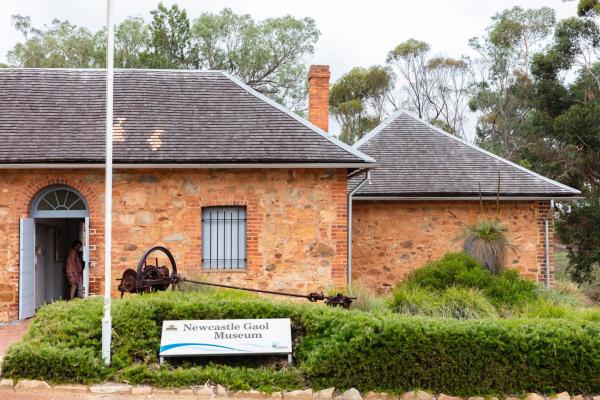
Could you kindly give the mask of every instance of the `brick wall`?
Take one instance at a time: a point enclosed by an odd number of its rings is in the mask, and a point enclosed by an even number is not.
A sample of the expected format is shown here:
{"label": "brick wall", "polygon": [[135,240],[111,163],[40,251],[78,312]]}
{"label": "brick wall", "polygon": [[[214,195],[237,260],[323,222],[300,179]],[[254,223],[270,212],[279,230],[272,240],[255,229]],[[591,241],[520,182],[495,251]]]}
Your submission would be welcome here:
{"label": "brick wall", "polygon": [[[211,272],[202,276],[211,280],[271,289],[284,289],[302,293],[345,285],[346,273],[347,229],[346,170],[239,170],[115,170],[113,193],[113,292],[116,296],[116,280],[126,268],[134,268],[144,250],[155,245],[164,245],[172,250],[180,271],[188,276],[201,274],[201,207],[217,205],[243,205],[247,207],[248,264],[246,272]],[[19,219],[28,216],[31,202],[38,191],[52,184],[68,184],[84,195],[90,207],[90,239],[91,249],[90,289],[92,294],[101,294],[103,290],[104,221],[103,216],[103,171],[77,170],[71,171],[39,170],[17,171],[0,171],[0,317],[0,321],[16,319],[18,310]]]}
{"label": "brick wall", "polygon": [[[479,201],[355,201],[353,207],[353,279],[364,283],[380,292],[386,292],[409,272],[430,260],[438,258],[448,251],[460,251],[463,242],[458,239],[465,223],[473,222],[480,217]],[[500,218],[507,228],[511,243],[515,246],[515,250],[510,252],[507,262],[509,267],[517,269],[524,277],[541,282],[545,282],[545,253],[544,220],[548,214],[550,205],[548,201],[511,201],[500,203]],[[485,202],[485,214],[493,218],[495,211],[495,202]],[[551,264],[552,269],[551,278],[554,279],[553,258]]]}

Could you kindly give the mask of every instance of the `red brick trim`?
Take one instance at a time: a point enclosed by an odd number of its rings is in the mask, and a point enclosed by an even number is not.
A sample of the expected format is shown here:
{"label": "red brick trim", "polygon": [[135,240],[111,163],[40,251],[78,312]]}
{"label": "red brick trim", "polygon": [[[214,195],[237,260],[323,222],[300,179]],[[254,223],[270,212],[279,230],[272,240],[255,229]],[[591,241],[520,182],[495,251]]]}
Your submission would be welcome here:
{"label": "red brick trim", "polygon": [[537,252],[537,265],[538,269],[537,278],[538,282],[544,284],[546,283],[546,244],[545,221],[549,221],[549,235],[550,269],[550,283],[553,287],[555,279],[555,264],[553,246],[553,234],[554,212],[550,201],[538,201],[536,205],[537,207],[537,211],[536,226],[538,231]]}

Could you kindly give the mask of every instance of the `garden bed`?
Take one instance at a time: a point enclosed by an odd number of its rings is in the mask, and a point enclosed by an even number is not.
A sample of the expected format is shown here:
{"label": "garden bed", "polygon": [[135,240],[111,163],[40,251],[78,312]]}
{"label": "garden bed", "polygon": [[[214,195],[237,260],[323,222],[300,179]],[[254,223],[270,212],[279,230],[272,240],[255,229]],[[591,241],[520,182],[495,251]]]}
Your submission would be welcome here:
{"label": "garden bed", "polygon": [[[388,313],[375,313],[329,309],[323,306],[272,301],[250,297],[230,296],[226,293],[167,292],[115,301],[113,308],[113,367],[105,368],[100,360],[101,316],[102,309],[101,298],[48,305],[40,310],[24,340],[11,348],[4,359],[2,370],[5,377],[49,380],[53,382],[97,382],[107,380],[172,387],[202,384],[208,381],[234,389],[256,389],[266,391],[292,390],[307,387],[316,389],[334,386],[340,388],[355,387],[362,391],[400,392],[416,388],[455,394],[523,393],[527,391],[593,393],[600,392],[600,331],[597,323],[556,319],[502,319],[460,320],[405,316]],[[253,365],[252,358],[235,366],[195,361],[177,367],[156,365],[162,319],[274,318],[291,317],[293,324],[295,367],[274,363]]]}

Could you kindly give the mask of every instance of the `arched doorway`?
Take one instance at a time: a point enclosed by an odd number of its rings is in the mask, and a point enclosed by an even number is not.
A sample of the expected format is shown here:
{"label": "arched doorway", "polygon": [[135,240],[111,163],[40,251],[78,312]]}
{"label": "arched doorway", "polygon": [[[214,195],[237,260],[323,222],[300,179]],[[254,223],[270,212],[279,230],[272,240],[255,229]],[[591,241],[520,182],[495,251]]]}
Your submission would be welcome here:
{"label": "arched doorway", "polygon": [[62,299],[68,298],[68,284],[66,280],[65,269],[66,255],[72,242],[77,239],[83,242],[84,280],[80,296],[87,296],[89,291],[89,208],[83,195],[73,188],[65,185],[52,185],[38,192],[31,203],[30,218],[22,218],[20,222],[20,263],[19,296],[19,319],[31,317],[37,308],[46,303]]}

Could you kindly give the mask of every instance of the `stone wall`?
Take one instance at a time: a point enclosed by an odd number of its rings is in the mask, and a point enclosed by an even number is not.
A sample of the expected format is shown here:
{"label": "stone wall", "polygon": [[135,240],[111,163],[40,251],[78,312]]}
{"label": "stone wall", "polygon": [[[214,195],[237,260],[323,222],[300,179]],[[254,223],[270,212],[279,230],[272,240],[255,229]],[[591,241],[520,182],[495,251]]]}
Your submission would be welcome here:
{"label": "stone wall", "polygon": [[[115,170],[113,192],[113,292],[116,296],[116,280],[126,268],[134,268],[144,250],[155,245],[164,245],[172,250],[181,272],[189,277],[201,274],[201,207],[217,205],[243,205],[247,207],[247,270],[242,272],[212,272],[204,274],[204,278],[254,287],[289,290],[303,293],[345,284],[347,247],[347,191],[345,170],[298,170],[269,169],[261,170]],[[54,184],[70,185],[84,195],[90,207],[90,289],[92,294],[101,294],[103,290],[104,221],[103,216],[103,170],[25,170],[4,170],[0,175],[0,321],[17,319],[18,308],[19,218],[28,216],[31,202],[39,190]]]}
{"label": "stone wall", "polygon": [[[353,280],[361,282],[380,292],[388,291],[409,272],[431,260],[441,257],[445,252],[461,250],[462,241],[458,239],[464,225],[473,222],[481,216],[479,201],[361,201],[355,200],[353,206]],[[550,209],[548,201],[507,201],[500,204],[500,218],[507,228],[511,242],[515,248],[508,256],[508,267],[517,269],[524,277],[541,282],[545,281],[545,253],[544,220]],[[485,216],[494,217],[495,211],[495,202],[485,202]],[[554,263],[551,255],[552,279]]]}

